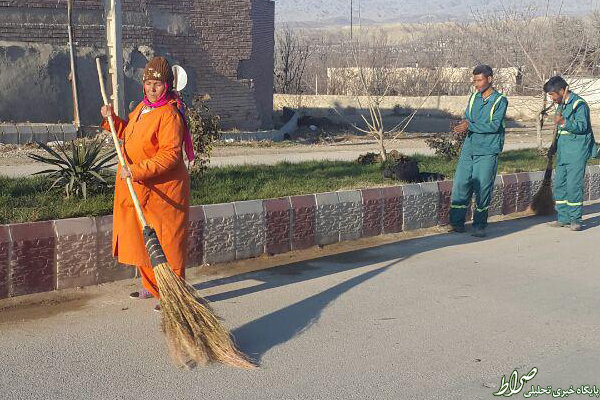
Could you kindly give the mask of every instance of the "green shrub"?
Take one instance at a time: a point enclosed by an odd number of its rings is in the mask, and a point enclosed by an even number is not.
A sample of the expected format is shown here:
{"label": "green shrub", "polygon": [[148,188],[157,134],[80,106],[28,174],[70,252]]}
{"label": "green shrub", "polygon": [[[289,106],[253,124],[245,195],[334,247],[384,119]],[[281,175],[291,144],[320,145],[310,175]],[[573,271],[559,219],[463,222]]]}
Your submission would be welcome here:
{"label": "green shrub", "polygon": [[426,139],[426,143],[430,148],[434,150],[435,154],[443,157],[447,160],[457,159],[460,154],[462,145],[466,137],[466,133],[461,134],[452,132],[451,134],[446,134],[438,135],[432,138]]}
{"label": "green shrub", "polygon": [[195,96],[191,102],[191,106],[186,106],[186,115],[196,157],[192,170],[202,175],[208,167],[209,162],[214,143],[221,137],[220,117],[208,107],[207,103],[211,98],[207,95],[203,96]]}

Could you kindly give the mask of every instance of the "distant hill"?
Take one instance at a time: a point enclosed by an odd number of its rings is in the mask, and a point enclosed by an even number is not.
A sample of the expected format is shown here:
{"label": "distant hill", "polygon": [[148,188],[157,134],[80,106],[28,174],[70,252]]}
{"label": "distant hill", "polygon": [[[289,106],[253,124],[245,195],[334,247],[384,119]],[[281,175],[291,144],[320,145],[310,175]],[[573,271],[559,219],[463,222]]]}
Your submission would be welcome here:
{"label": "distant hill", "polygon": [[[496,0],[353,0],[354,18],[357,23],[359,15],[358,11],[360,2],[362,24],[387,23],[413,23],[426,21],[431,22],[438,22],[469,19],[473,10],[484,10],[488,11],[499,10],[503,3],[508,7],[530,5],[534,5],[541,13],[545,11],[547,0],[505,0],[501,2]],[[275,0],[276,6],[276,17],[278,23],[288,23],[314,27],[333,25],[348,25],[350,18],[350,0]],[[581,15],[600,8],[600,0],[564,0],[561,14],[566,15]],[[557,12],[561,1],[551,1],[552,12]]]}

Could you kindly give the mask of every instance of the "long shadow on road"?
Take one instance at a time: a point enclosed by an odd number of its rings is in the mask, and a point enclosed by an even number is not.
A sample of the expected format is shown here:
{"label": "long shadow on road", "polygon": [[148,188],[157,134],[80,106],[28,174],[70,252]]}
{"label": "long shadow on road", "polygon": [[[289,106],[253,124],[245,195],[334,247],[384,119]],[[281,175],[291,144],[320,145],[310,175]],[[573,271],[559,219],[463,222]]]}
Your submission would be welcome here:
{"label": "long shadow on road", "polygon": [[232,334],[238,339],[237,344],[258,363],[266,352],[278,345],[286,342],[310,328],[320,317],[324,309],[337,298],[352,288],[382,273],[392,265],[393,264],[366,272],[334,286],[322,292],[250,322],[235,330]]}
{"label": "long shadow on road", "polygon": [[[553,217],[527,217],[513,220],[491,223],[486,238],[476,239],[467,234],[440,234],[399,241],[394,243],[309,260],[226,278],[212,280],[194,285],[198,290],[247,281],[263,282],[257,285],[217,293],[206,297],[211,302],[227,300],[261,291],[289,286],[330,275],[353,270],[358,272],[367,267],[375,268],[351,278],[320,293],[249,322],[234,331],[241,348],[253,356],[259,361],[262,356],[273,347],[286,342],[307,329],[319,318],[323,310],[336,299],[349,290],[375,277],[415,255],[442,248],[456,246],[476,242],[481,243],[529,229],[534,226],[551,221]],[[584,221],[584,228],[589,229],[599,225],[600,217],[593,217]],[[584,213],[589,214],[600,212],[600,204],[586,206]]]}

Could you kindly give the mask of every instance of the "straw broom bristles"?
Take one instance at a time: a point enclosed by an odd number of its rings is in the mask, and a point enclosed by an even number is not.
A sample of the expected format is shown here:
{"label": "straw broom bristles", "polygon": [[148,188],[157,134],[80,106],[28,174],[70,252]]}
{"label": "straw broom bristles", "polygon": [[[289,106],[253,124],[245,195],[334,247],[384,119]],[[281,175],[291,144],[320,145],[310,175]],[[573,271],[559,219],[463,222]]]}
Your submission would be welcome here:
{"label": "straw broom bristles", "polygon": [[248,357],[237,349],[227,329],[223,327],[218,318],[204,299],[200,297],[196,290],[172,271],[168,264],[162,263],[155,267],[154,270],[161,297],[162,325],[172,357],[181,366],[189,365],[191,361],[200,364],[204,364],[210,361],[214,361],[240,368],[253,368],[257,366],[251,362]]}
{"label": "straw broom bristles", "polygon": [[[552,174],[554,157],[557,151],[558,139],[558,133],[559,129],[558,124],[555,123],[553,131],[553,140],[547,154],[548,159],[543,181],[541,186],[537,193],[533,197],[530,208],[537,216],[546,216],[555,214],[555,205],[552,188]],[[547,108],[542,111],[542,117],[546,115],[546,112],[556,103],[552,102]],[[541,121],[543,125],[543,117]]]}
{"label": "straw broom bristles", "polygon": [[555,206],[552,188],[552,174],[554,153],[556,152],[558,127],[555,124],[554,133],[553,132],[554,138],[551,146],[547,153],[548,160],[542,184],[539,190],[533,197],[530,207],[534,214],[540,216],[547,216],[555,214]]}
{"label": "straw broom bristles", "polygon": [[194,288],[173,272],[167,261],[166,257],[154,229],[146,225],[143,230],[145,245],[151,260],[159,291],[162,316],[162,327],[167,339],[167,343],[173,360],[180,366],[192,367],[196,364],[205,364],[209,362],[219,362],[236,367],[249,369],[256,367],[247,356],[237,349],[228,330],[221,324],[206,300],[202,298]]}
{"label": "straw broom bristles", "polygon": [[535,215],[542,216],[546,216],[555,214],[555,206],[553,198],[553,193],[551,185],[552,184],[551,180],[547,180],[545,179],[537,193],[533,197],[531,205],[531,209]]}

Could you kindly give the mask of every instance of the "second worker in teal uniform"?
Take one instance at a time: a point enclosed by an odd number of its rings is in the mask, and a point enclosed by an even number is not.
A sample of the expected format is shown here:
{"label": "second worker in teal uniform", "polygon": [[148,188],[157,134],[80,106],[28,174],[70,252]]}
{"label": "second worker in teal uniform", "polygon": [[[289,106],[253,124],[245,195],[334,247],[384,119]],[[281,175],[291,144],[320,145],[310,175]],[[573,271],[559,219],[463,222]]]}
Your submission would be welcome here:
{"label": "second worker in teal uniform", "polygon": [[476,206],[473,221],[473,236],[480,237],[485,236],[485,231],[498,163],[498,154],[502,152],[504,144],[505,128],[504,120],[508,104],[507,98],[493,88],[493,69],[487,65],[479,65],[473,71],[473,83],[476,89],[475,93],[471,95],[465,114],[465,119],[453,129],[457,133],[467,133],[457,165],[453,183],[450,214],[450,232],[464,232],[466,216],[472,195],[475,194]]}
{"label": "second worker in teal uniform", "polygon": [[556,76],[551,78],[545,83],[544,90],[558,106],[554,120],[558,127],[557,131],[558,137],[556,148],[550,148],[551,153],[557,152],[557,163],[554,184],[554,197],[558,216],[556,221],[550,224],[556,227],[569,227],[575,231],[581,230],[583,206],[585,170],[587,162],[591,157],[596,157],[597,148],[590,120],[590,110],[588,104],[578,95],[568,90],[568,84],[562,77]]}

